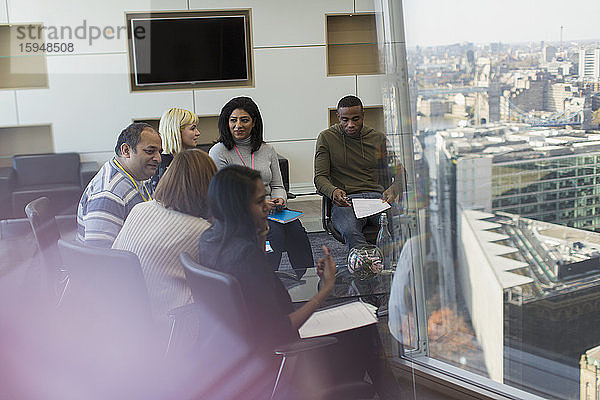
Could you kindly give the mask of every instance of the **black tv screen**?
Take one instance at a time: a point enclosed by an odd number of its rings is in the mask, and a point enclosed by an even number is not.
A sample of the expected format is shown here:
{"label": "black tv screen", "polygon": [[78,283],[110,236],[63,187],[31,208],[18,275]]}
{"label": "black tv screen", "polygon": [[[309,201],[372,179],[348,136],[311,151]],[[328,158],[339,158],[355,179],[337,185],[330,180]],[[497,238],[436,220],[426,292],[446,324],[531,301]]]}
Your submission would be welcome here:
{"label": "black tv screen", "polygon": [[245,14],[235,16],[196,16],[131,18],[129,24],[133,62],[133,78],[137,87],[164,85],[180,85],[213,82],[225,82],[246,81],[250,79],[249,57],[247,31],[247,23]]}

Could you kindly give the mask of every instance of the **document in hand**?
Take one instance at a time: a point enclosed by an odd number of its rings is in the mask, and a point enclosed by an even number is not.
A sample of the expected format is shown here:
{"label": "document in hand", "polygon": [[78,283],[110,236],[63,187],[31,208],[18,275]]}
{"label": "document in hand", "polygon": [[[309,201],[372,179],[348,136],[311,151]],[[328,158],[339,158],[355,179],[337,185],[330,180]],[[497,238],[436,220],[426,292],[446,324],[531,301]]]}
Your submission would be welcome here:
{"label": "document in hand", "polygon": [[291,222],[299,218],[303,213],[299,211],[284,209],[284,210],[270,214],[268,217],[271,220],[284,224]]}
{"label": "document in hand", "polygon": [[300,327],[299,332],[301,338],[306,338],[326,335],[344,331],[376,323],[377,319],[375,315],[376,311],[375,307],[366,304],[360,301],[353,301],[355,302],[341,304],[333,307],[317,311]]}
{"label": "document in hand", "polygon": [[391,207],[389,203],[385,202],[380,199],[368,199],[354,198],[352,200],[352,204],[355,214],[357,218],[362,218],[379,213],[388,209]]}

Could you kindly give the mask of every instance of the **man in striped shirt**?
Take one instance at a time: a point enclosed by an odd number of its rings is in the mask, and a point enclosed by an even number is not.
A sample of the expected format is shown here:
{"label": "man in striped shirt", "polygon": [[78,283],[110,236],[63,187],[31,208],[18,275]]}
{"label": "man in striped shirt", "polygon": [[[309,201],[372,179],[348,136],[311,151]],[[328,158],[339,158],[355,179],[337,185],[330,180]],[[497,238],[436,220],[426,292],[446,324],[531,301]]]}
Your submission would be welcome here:
{"label": "man in striped shirt", "polygon": [[115,149],[116,156],[107,162],[90,182],[85,190],[79,203],[77,218],[78,227],[77,238],[84,244],[89,246],[110,248],[130,211],[137,203],[152,200],[152,189],[149,180],[154,174],[161,160],[162,145],[160,135],[150,125],[143,123],[133,123],[123,130],[119,136]]}

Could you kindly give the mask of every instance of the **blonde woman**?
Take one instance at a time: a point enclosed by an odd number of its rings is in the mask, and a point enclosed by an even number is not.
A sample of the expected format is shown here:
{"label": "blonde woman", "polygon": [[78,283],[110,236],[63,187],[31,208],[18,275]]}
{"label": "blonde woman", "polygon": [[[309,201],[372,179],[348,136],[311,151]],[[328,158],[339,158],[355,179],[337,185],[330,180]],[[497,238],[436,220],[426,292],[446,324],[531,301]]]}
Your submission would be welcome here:
{"label": "blonde woman", "polygon": [[188,149],[195,148],[200,134],[197,128],[198,120],[198,116],[188,110],[177,108],[170,108],[162,115],[159,125],[159,132],[161,136],[163,145],[163,149],[162,159],[160,164],[151,180],[152,187],[156,188],[157,184],[176,154]]}

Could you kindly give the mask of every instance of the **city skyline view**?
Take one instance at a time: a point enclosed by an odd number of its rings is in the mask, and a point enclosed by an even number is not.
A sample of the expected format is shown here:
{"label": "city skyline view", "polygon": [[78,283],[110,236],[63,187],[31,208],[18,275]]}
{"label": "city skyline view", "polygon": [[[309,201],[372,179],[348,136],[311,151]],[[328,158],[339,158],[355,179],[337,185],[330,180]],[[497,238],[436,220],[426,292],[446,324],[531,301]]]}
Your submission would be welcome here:
{"label": "city skyline view", "polygon": [[[585,399],[594,394],[592,378],[580,380],[579,373],[589,372],[598,352],[600,323],[593,304],[600,299],[600,118],[600,40],[590,16],[582,14],[577,20],[555,10],[566,8],[563,1],[539,1],[496,3],[466,0],[459,4],[427,0],[405,2],[408,74],[416,136],[422,149],[415,164],[420,197],[426,201],[429,238],[427,262],[424,267],[430,355],[494,380],[550,399]],[[589,2],[570,2],[569,10],[587,6]],[[600,5],[591,4],[585,12],[600,9]],[[564,27],[561,47],[560,26]]]}

